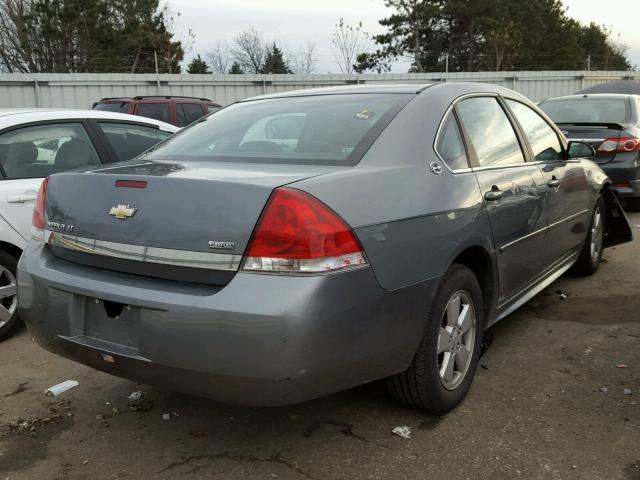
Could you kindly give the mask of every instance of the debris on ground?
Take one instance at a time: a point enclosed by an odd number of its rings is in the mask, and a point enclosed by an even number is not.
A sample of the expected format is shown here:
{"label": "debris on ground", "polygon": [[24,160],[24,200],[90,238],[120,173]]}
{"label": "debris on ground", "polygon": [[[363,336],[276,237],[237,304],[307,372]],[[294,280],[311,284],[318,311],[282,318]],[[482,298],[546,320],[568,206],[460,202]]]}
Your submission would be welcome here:
{"label": "debris on ground", "polygon": [[624,395],[630,395],[632,394],[632,390],[630,389],[624,389],[623,392]]}
{"label": "debris on ground", "polygon": [[169,420],[171,418],[171,414],[169,413],[166,413],[162,414],[162,419],[165,420]]}
{"label": "debris on ground", "polygon": [[565,300],[567,298],[567,294],[561,290],[557,290],[556,293],[560,298],[561,300]]}
{"label": "debris on ground", "polygon": [[601,390],[599,391],[605,394],[608,394],[608,387],[602,387],[598,390]]}
{"label": "debris on ground", "polygon": [[485,330],[483,333],[480,353],[481,358],[488,350],[492,344],[494,339],[494,335],[493,331],[489,330]]}
{"label": "debris on ground", "polygon": [[617,364],[616,367],[622,369],[628,368],[629,367],[625,364]]}
{"label": "debris on ground", "polygon": [[480,365],[482,369],[487,370],[488,370],[489,367],[485,364],[482,364]]}
{"label": "debris on ground", "polygon": [[67,380],[62,382],[47,389],[44,393],[48,396],[57,396],[79,385],[79,382],[74,380]]}
{"label": "debris on ground", "polygon": [[411,437],[411,428],[408,426],[398,426],[394,428],[393,427],[392,433],[396,435],[406,439],[410,439]]}
{"label": "debris on ground", "polygon": [[348,435],[352,434],[353,424],[335,421],[327,419],[318,419],[311,424],[303,434],[304,438],[308,438],[323,424],[331,425],[335,426],[342,427],[341,432]]}
{"label": "debris on ground", "polygon": [[134,402],[139,401],[143,399],[144,395],[142,391],[134,391],[136,392],[132,392],[128,397],[128,399],[130,402]]}
{"label": "debris on ground", "polygon": [[102,414],[99,414],[95,415],[96,420],[104,420],[104,416]]}

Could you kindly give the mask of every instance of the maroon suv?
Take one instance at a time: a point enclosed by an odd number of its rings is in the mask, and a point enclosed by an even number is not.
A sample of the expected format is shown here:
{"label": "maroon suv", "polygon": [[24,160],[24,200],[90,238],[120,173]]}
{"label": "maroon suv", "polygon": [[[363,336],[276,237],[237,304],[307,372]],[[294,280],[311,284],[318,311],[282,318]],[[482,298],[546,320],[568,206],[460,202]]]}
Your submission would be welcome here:
{"label": "maroon suv", "polygon": [[92,109],[131,114],[151,118],[175,125],[179,127],[183,127],[193,122],[206,114],[220,109],[221,105],[217,104],[205,98],[174,96],[138,96],[132,97],[104,98],[93,104]]}

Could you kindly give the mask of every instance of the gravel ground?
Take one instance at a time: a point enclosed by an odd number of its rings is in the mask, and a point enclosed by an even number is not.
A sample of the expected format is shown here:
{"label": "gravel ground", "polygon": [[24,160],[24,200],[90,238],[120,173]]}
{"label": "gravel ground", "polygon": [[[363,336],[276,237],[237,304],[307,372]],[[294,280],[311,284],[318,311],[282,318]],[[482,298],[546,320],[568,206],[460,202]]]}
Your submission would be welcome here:
{"label": "gravel ground", "polygon": [[[166,392],[106,375],[45,352],[32,342],[26,330],[0,346],[0,452],[0,479],[210,479],[446,479],[640,479],[640,244],[636,242],[605,251],[606,262],[593,278],[565,276],[494,329],[495,341],[484,357],[468,399],[447,417],[433,417],[395,405],[376,383],[296,406],[267,409],[234,407],[188,396]],[[66,379],[77,379],[81,385],[57,398],[44,397],[43,390]],[[135,412],[128,408],[128,395],[142,389],[146,399]],[[303,434],[319,419],[347,423],[350,427],[322,423],[308,438]],[[409,440],[390,433],[395,426],[409,426],[413,433]],[[635,231],[640,234],[640,213],[630,215]],[[557,291],[567,293],[564,301]]]}

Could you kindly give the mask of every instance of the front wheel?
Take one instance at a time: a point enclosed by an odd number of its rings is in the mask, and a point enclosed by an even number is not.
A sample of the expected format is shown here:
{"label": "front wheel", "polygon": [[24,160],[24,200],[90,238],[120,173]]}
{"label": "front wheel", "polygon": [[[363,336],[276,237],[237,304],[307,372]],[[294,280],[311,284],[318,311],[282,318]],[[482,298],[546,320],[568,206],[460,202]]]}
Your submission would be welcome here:
{"label": "front wheel", "polygon": [[409,406],[419,408],[433,414],[444,414],[456,407],[465,398],[473,379],[480,354],[484,324],[484,314],[481,290],[477,279],[473,272],[465,266],[454,264],[445,275],[435,296],[428,316],[422,340],[414,359],[407,370],[388,379],[387,384],[390,393],[396,400]]}
{"label": "front wheel", "polygon": [[0,251],[0,342],[6,339],[10,336],[22,325],[18,315],[17,300],[17,284],[16,280],[17,258],[5,251]]}
{"label": "front wheel", "polygon": [[600,265],[602,258],[606,216],[606,210],[605,203],[602,197],[598,197],[592,215],[590,225],[580,256],[574,266],[574,271],[581,275],[590,275],[596,272]]}

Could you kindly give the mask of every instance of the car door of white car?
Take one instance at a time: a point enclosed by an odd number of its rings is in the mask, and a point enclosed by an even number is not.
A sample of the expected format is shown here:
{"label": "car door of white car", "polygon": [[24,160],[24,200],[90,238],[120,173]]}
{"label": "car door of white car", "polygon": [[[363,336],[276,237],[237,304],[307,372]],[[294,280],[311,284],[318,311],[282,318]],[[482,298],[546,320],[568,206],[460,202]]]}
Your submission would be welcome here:
{"label": "car door of white car", "polygon": [[0,182],[0,216],[8,226],[17,232],[26,244],[30,236],[32,213],[36,195],[43,178],[56,172],[90,168],[100,165],[99,157],[81,122],[62,122],[23,126],[0,134],[0,167],[2,175]]}

